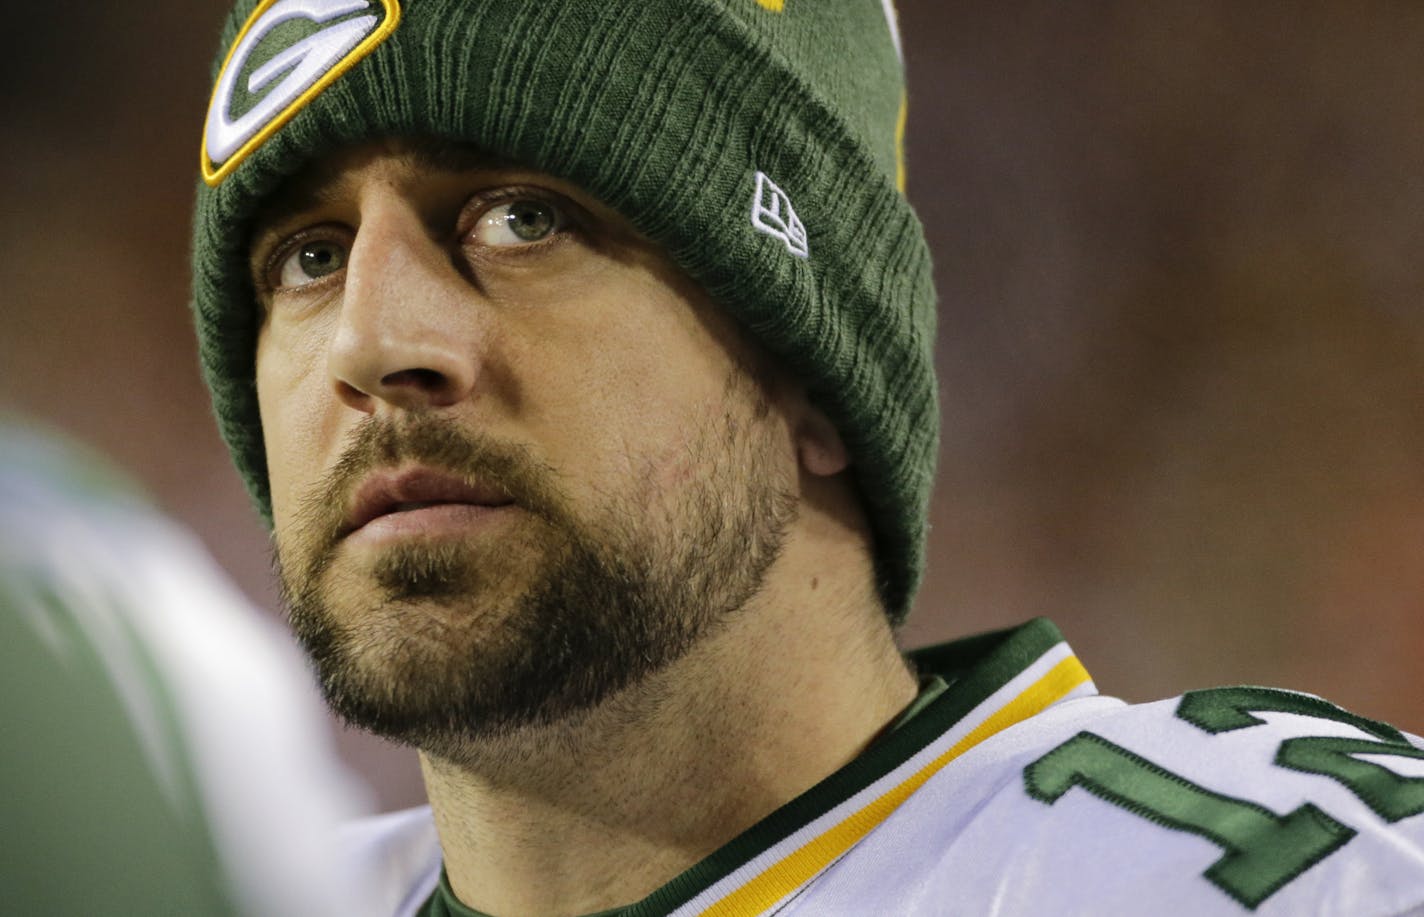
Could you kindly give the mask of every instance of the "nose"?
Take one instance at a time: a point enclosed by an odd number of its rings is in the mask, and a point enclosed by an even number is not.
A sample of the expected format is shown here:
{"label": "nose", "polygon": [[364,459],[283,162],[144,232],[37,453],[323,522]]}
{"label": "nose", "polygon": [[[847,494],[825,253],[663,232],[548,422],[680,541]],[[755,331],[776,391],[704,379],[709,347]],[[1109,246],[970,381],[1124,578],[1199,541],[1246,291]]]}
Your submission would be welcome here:
{"label": "nose", "polygon": [[365,413],[379,413],[383,406],[409,410],[444,407],[466,400],[474,390],[480,367],[478,319],[471,300],[480,294],[455,268],[443,246],[431,236],[417,214],[395,200],[374,202],[362,208],[362,219],[346,263],[339,322],[328,353],[329,374],[339,400]]}

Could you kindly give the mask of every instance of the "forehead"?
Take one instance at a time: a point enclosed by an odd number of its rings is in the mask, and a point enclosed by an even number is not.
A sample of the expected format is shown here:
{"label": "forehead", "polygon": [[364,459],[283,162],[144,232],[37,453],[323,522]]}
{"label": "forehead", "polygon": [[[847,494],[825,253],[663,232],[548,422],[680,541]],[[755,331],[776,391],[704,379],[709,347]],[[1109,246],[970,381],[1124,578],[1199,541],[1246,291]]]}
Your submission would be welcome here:
{"label": "forehead", "polygon": [[512,165],[470,144],[427,138],[409,138],[389,137],[376,139],[334,150],[309,161],[282,185],[282,192],[295,193],[318,191],[324,186],[337,182],[379,161],[386,160],[396,162],[414,173],[457,173],[510,167]]}

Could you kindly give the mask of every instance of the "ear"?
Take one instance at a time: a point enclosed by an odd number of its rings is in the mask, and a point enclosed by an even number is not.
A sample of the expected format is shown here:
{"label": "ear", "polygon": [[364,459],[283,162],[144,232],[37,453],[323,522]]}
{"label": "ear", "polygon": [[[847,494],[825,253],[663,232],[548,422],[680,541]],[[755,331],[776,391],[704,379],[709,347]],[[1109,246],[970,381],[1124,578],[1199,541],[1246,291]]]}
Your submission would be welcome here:
{"label": "ear", "polygon": [[821,411],[811,405],[806,404],[795,433],[798,459],[801,466],[810,474],[823,477],[838,474],[850,466],[850,457],[837,429]]}

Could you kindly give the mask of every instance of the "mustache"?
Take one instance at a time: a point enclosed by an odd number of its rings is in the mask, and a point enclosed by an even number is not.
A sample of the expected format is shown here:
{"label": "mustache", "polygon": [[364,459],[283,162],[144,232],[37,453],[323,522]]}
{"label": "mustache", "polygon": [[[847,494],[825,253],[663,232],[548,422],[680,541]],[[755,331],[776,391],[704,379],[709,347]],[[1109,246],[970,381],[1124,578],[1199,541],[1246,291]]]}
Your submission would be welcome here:
{"label": "mustache", "polygon": [[501,489],[522,508],[556,523],[568,518],[567,502],[560,487],[557,472],[534,456],[527,447],[460,428],[454,421],[426,412],[413,412],[398,419],[367,417],[353,430],[336,463],[299,499],[292,526],[299,539],[313,545],[318,555],[328,554],[339,540],[353,495],[364,479],[376,470],[408,463],[421,464]]}

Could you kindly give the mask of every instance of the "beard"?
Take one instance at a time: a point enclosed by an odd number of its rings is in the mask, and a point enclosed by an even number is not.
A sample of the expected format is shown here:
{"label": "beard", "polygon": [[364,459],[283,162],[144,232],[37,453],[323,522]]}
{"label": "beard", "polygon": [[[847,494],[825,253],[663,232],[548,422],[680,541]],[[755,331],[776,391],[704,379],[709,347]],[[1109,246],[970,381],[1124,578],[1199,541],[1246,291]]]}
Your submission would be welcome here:
{"label": "beard", "polygon": [[[477,743],[560,722],[596,707],[676,662],[758,594],[796,516],[796,500],[784,475],[776,474],[765,400],[757,399],[751,409],[695,436],[691,454],[700,459],[693,478],[671,493],[642,477],[638,493],[609,496],[585,513],[575,513],[554,472],[520,447],[471,433],[429,413],[410,414],[398,422],[371,417],[361,423],[333,471],[308,493],[277,544],[277,566],[293,629],[312,660],[328,704],[348,724],[443,757],[456,757]],[[341,528],[351,492],[370,471],[404,462],[422,463],[501,489],[513,499],[518,513],[499,534],[463,541],[408,539],[361,563],[341,549]]]}

